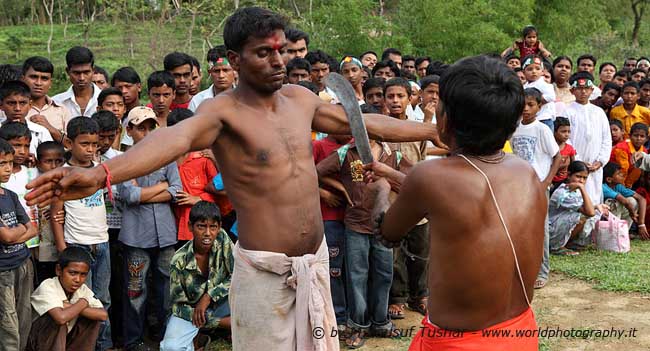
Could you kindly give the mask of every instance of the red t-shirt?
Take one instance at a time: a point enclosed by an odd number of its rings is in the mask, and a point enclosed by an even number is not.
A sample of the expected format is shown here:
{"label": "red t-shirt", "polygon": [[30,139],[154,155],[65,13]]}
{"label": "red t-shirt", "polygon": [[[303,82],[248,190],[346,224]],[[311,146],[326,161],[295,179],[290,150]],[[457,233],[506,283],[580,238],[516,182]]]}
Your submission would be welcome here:
{"label": "red t-shirt", "polygon": [[[198,196],[203,200],[212,202],[216,202],[215,196],[209,193],[204,190],[207,184],[216,176],[217,172],[216,168],[210,159],[202,156],[200,152],[191,152],[178,167],[184,191],[193,196]],[[174,208],[177,221],[178,231],[178,240],[192,240],[193,236],[188,226],[190,210],[192,206],[188,205],[178,206],[177,204]]]}
{"label": "red t-shirt", "polygon": [[[342,145],[328,137],[321,140],[316,140],[312,141],[314,161],[316,165],[328,156],[344,145]],[[326,205],[322,199],[320,201],[322,215],[324,222],[325,220],[344,221],[345,207],[344,205],[337,208],[333,208]],[[335,194],[341,195],[338,191],[330,189],[325,189],[337,193]]]}
{"label": "red t-shirt", "polygon": [[[564,148],[560,150],[560,155],[566,157],[570,159],[570,157],[575,157],[577,153],[576,151],[570,144],[566,143]],[[568,166],[562,168],[560,168],[557,173],[554,177],[552,181],[553,182],[561,182],[565,180],[568,176]]]}
{"label": "red t-shirt", "polygon": [[[180,104],[176,104],[173,102],[171,103],[170,108],[170,112],[178,108],[183,108],[188,109],[189,105],[191,100],[187,102]],[[146,106],[146,107],[153,108],[153,107],[152,103],[148,103]]]}
{"label": "red t-shirt", "polygon": [[520,54],[520,58],[522,59],[529,55],[534,55],[539,53],[540,52],[539,47],[539,42],[535,42],[537,43],[532,47],[528,47],[526,46],[524,41],[522,40],[522,41],[517,43],[517,46],[519,50]]}

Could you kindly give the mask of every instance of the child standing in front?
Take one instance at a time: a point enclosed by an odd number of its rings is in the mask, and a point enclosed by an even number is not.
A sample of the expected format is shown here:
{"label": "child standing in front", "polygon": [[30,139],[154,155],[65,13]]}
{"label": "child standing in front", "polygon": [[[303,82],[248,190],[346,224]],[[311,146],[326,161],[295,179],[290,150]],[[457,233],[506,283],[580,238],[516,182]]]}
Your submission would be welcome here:
{"label": "child standing in front", "polygon": [[[67,246],[75,246],[83,248],[94,258],[87,279],[85,283],[108,310],[111,303],[109,289],[111,275],[108,228],[106,218],[106,210],[103,194],[104,190],[100,189],[95,193],[79,200],[59,201],[53,201],[51,205],[51,213],[57,213],[60,209],[65,209],[65,220],[63,225],[52,218],[50,222],[54,236],[57,251],[62,252]],[[64,166],[69,167],[76,167],[91,168],[97,165],[93,161],[97,152],[99,128],[96,122],[90,118],[81,116],[71,119],[67,126],[65,145],[70,151],[70,158]],[[96,350],[102,351],[112,347],[110,320],[103,321],[97,341]]]}
{"label": "child standing in front", "polygon": [[[565,117],[557,117],[554,123],[554,137],[560,150],[560,154],[563,159],[563,163],[569,163],[569,164],[575,160],[576,152],[574,148],[566,142],[570,139],[571,128],[570,121]],[[568,174],[567,166],[564,166],[559,169],[557,173],[553,178],[553,187],[556,188],[567,179]]]}
{"label": "child standing in front", "polygon": [[[29,303],[31,294],[33,290],[33,278],[34,274],[32,262],[29,258],[30,254],[25,242],[37,235],[37,228],[30,223],[29,218],[15,193],[3,187],[0,187],[0,292],[0,306],[2,306],[2,317],[3,321],[0,325],[0,339],[2,343],[3,350],[24,350],[31,327],[31,308]],[[14,148],[4,140],[0,138],[0,183],[6,183],[12,175],[14,152]]]}
{"label": "child standing in front", "polygon": [[625,179],[624,183],[625,187],[630,188],[638,181],[641,176],[642,171],[640,169],[636,168],[632,159],[632,155],[637,152],[648,153],[648,151],[644,145],[648,139],[648,126],[643,123],[635,123],[630,130],[630,136],[629,140],[620,142],[614,146],[611,153],[610,162],[613,162],[617,164],[621,167],[620,171],[622,172]]}
{"label": "child standing in front", "polygon": [[[510,139],[510,143],[514,153],[521,158],[530,163],[539,178],[544,189],[549,189],[553,178],[561,166],[562,159],[559,152],[559,147],[554,138],[549,128],[536,119],[536,114],[539,110],[542,99],[540,91],[534,88],[524,89],[525,103],[521,122]],[[545,286],[548,279],[548,275],[550,270],[549,255],[548,217],[545,226],[544,251],[542,265],[535,284],[535,288],[541,288]]]}
{"label": "child standing in front", "polygon": [[556,98],[554,86],[546,82],[543,74],[544,70],[544,65],[541,57],[534,55],[529,55],[524,58],[522,62],[522,68],[527,81],[523,88],[536,88],[541,94],[540,108],[536,115],[536,119],[549,127],[551,131],[554,129],[553,123],[556,113],[555,102]]}

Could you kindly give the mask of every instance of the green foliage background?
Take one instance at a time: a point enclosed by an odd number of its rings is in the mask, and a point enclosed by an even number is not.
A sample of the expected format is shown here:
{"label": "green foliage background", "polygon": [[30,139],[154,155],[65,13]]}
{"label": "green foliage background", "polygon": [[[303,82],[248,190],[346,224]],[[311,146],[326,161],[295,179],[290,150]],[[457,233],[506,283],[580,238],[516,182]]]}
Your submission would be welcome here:
{"label": "green foliage background", "polygon": [[[212,46],[222,43],[221,32],[225,18],[239,6],[260,5],[284,13],[298,27],[308,32],[311,37],[310,49],[322,49],[337,58],[347,54],[357,55],[366,50],[381,51],[388,46],[400,48],[404,54],[427,55],[437,60],[452,62],[464,56],[501,51],[516,39],[525,25],[532,24],[538,26],[540,39],[554,55],[568,55],[573,58],[588,52],[598,57],[599,62],[612,61],[620,66],[625,56],[650,56],[650,26],[641,22],[638,47],[632,44],[633,13],[631,7],[632,1],[640,1],[643,7],[647,1],[639,0],[355,0],[89,0],[81,2],[73,0],[46,0],[40,1],[0,0],[5,15],[0,20],[0,62],[19,64],[24,58],[34,55],[49,56],[56,66],[55,81],[52,93],[64,90],[68,84],[63,70],[65,51],[73,45],[86,45],[95,52],[98,64],[111,72],[122,66],[130,65],[136,68],[143,79],[152,71],[161,68],[163,54],[175,50],[184,51],[196,56],[203,62],[208,49]],[[51,25],[44,4],[53,2],[51,53],[46,50]]]}

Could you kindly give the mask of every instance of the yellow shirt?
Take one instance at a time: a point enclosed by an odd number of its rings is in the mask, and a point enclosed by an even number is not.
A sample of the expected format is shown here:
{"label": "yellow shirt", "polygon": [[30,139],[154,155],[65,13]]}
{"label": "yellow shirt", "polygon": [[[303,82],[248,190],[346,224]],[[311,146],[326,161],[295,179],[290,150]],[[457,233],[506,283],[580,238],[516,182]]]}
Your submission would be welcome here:
{"label": "yellow shirt", "polygon": [[625,139],[628,139],[631,127],[636,123],[643,123],[650,126],[650,109],[641,106],[637,104],[633,110],[629,115],[622,104],[613,108],[610,113],[610,119],[616,119],[622,122],[625,135]]}

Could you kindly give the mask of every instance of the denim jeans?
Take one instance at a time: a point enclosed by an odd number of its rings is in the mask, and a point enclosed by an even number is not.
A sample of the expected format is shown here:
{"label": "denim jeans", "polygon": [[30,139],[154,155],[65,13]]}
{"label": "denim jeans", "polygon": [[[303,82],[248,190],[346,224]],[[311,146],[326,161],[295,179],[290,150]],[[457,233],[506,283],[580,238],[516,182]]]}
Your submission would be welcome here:
{"label": "denim jeans", "polygon": [[428,296],[427,276],[427,270],[429,251],[429,223],[420,225],[416,225],[407,235],[405,240],[400,247],[395,248],[393,252],[394,256],[393,280],[390,293],[390,304],[411,303],[418,304],[418,300]]}
{"label": "denim jeans", "polygon": [[329,252],[330,276],[330,285],[332,300],[337,321],[337,324],[342,325],[346,324],[347,320],[346,305],[346,291],[345,282],[346,276],[344,267],[345,261],[345,228],[343,222],[330,220],[324,221],[325,236]]}
{"label": "denim jeans", "polygon": [[[111,299],[109,290],[109,286],[111,278],[111,267],[109,243],[106,242],[93,245],[69,244],[66,245],[84,248],[90,255],[92,259],[91,268],[85,283],[93,292],[96,298],[100,300],[107,311],[109,310],[111,303]],[[96,351],[103,351],[113,346],[112,341],[110,320],[108,319],[102,323],[97,340]]]}
{"label": "denim jeans", "polygon": [[390,328],[390,321],[388,315],[388,302],[393,272],[393,254],[392,249],[387,248],[378,241],[375,235],[358,233],[346,228],[346,254],[347,284],[347,298],[349,314],[348,327],[355,329],[364,329],[371,328],[376,330]]}
{"label": "denim jeans", "polygon": [[124,315],[124,342],[127,347],[143,342],[147,302],[149,288],[147,284],[147,275],[152,269],[152,290],[158,301],[156,315],[159,322],[164,323],[167,319],[170,308],[170,269],[171,259],[175,253],[173,245],[163,248],[150,248],[144,249],[123,245],[125,261],[124,277],[125,281]]}

